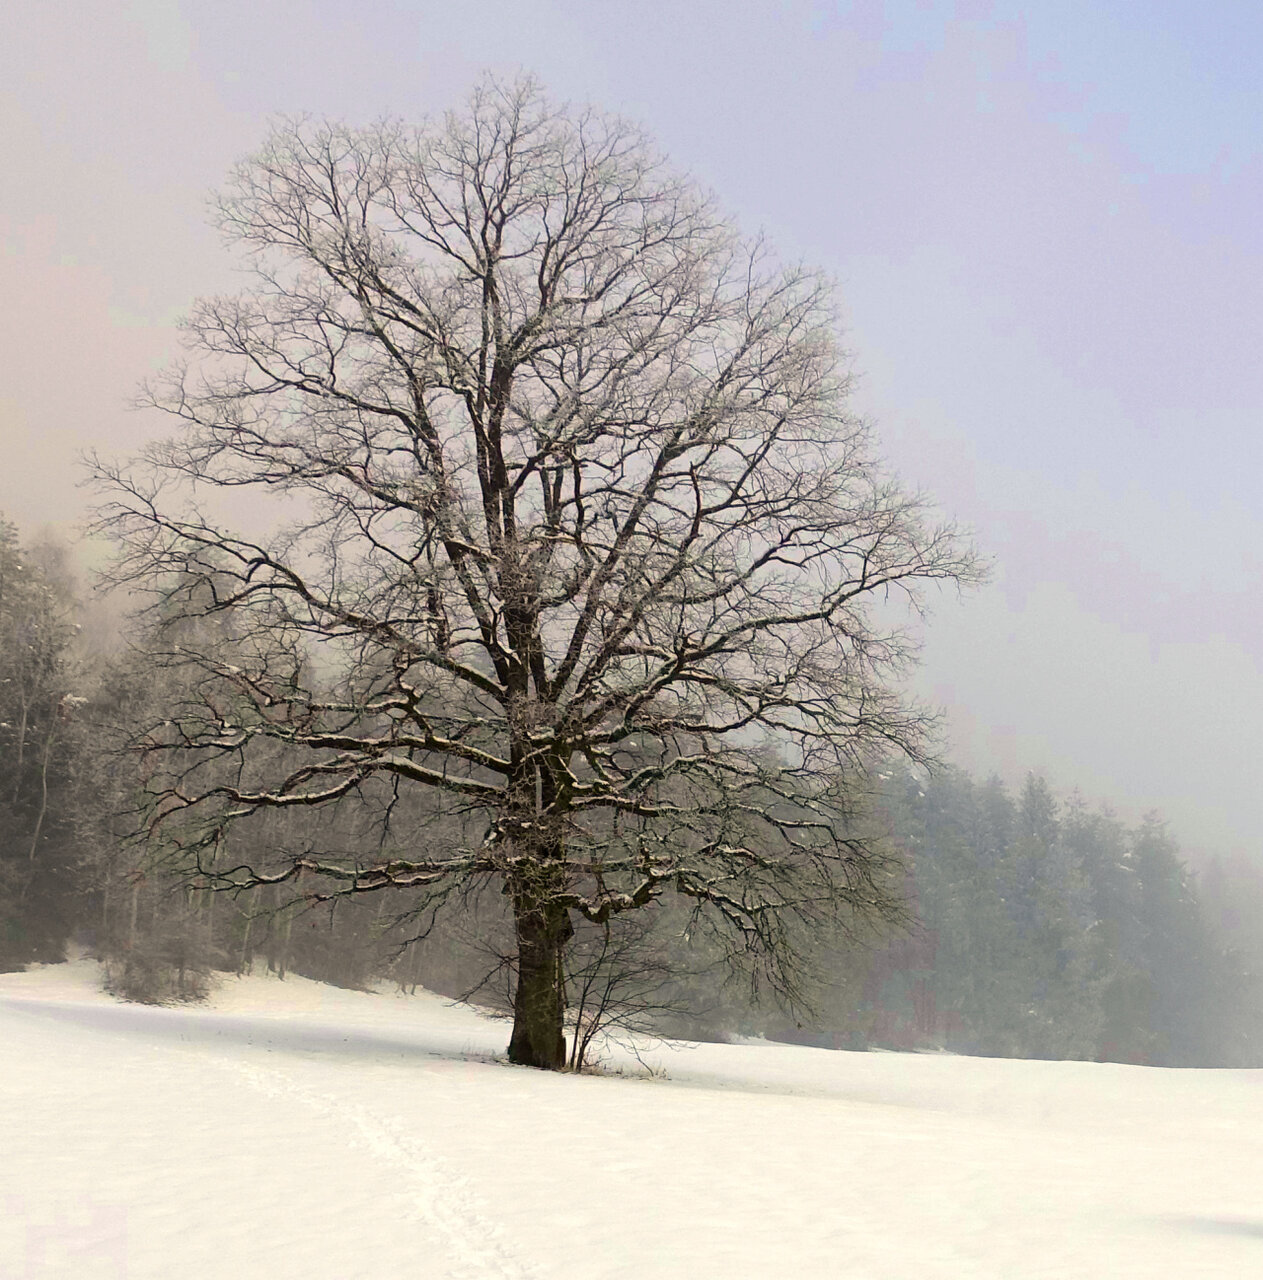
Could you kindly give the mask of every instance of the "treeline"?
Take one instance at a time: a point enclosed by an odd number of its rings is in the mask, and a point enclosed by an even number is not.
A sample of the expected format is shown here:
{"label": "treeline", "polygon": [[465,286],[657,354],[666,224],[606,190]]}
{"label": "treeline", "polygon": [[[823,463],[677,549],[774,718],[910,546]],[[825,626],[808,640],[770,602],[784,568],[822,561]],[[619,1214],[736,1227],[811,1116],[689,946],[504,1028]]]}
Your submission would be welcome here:
{"label": "treeline", "polygon": [[1059,799],[1044,779],[1032,775],[1016,795],[995,778],[982,783],[954,770],[931,778],[898,772],[885,777],[882,798],[892,837],[907,857],[908,895],[917,923],[904,937],[868,953],[851,976],[852,1001],[839,1018],[854,1042],[985,1055],[1102,1060],[1172,1066],[1251,1065],[1263,1064],[1263,952],[1263,879],[1245,863],[1215,863],[1201,884],[1157,817],[1130,827],[1107,810],[1090,808],[1077,794]]}
{"label": "treeline", "polygon": [[[66,548],[48,541],[23,544],[13,524],[0,520],[0,971],[63,960],[69,945],[83,947],[103,960],[119,993],[153,1001],[196,999],[205,993],[211,970],[242,970],[260,962],[281,976],[291,970],[348,986],[364,985],[404,958],[399,923],[388,940],[380,908],[338,913],[286,912],[280,891],[235,898],[191,890],[176,869],[178,850],[137,839],[145,782],[151,767],[133,733],[157,705],[177,716],[182,700],[200,696],[198,691],[179,687],[134,644],[129,646],[100,624],[84,629],[89,606],[72,572]],[[291,834],[277,821],[256,824],[243,838],[283,847]],[[367,806],[344,821],[348,841],[369,841]],[[399,972],[417,981],[405,962]]]}
{"label": "treeline", "polygon": [[81,917],[91,877],[81,863],[79,814],[80,768],[87,755],[81,733],[84,674],[79,658],[74,590],[62,550],[50,544],[23,548],[13,525],[0,520],[0,968],[14,968],[27,961],[60,960],[65,940]]}
{"label": "treeline", "polygon": [[[796,939],[811,1010],[787,1017],[730,969],[729,958],[679,905],[661,905],[619,932],[581,924],[570,954],[570,1000],[580,1043],[600,1023],[695,1036],[759,1034],[855,1048],[943,1049],[962,1053],[1206,1066],[1263,1064],[1263,873],[1244,860],[1214,863],[1196,878],[1156,817],[1132,827],[1033,776],[1018,793],[950,770],[934,776],[889,769],[874,778],[874,813],[901,858],[910,920],[896,935]],[[109,656],[83,638],[76,589],[63,552],[50,544],[23,548],[12,525],[0,527],[0,969],[60,959],[73,941],[102,958],[116,991],[144,1000],[197,999],[213,972],[265,968],[356,987],[384,978],[504,1005],[509,987],[513,929],[501,895],[476,885],[437,915],[403,891],[327,906],[294,907],[288,885],[237,896],[194,889],[174,871],[180,852],[134,839],[148,764],[129,728],[200,693],[177,687],[137,649]],[[367,791],[320,822],[323,841],[370,856],[389,822],[392,841],[407,827],[419,842],[444,840],[444,817]],[[260,861],[303,847],[306,816],[285,812],[236,827],[225,855]]]}

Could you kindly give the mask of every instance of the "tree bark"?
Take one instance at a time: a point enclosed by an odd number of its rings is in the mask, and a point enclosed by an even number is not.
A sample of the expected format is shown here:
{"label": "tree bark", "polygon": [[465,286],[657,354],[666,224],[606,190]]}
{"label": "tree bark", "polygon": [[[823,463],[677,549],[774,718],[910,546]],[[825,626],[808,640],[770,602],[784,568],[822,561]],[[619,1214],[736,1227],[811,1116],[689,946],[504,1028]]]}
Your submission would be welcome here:
{"label": "tree bark", "polygon": [[518,967],[514,1004],[514,1023],[508,1053],[511,1063],[561,1071],[566,1066],[564,965],[565,947],[574,932],[566,909],[547,902],[542,903],[519,891],[514,896]]}
{"label": "tree bark", "polygon": [[139,872],[133,872],[127,947],[129,951],[135,952],[137,941],[139,900],[142,876]]}
{"label": "tree bark", "polygon": [[238,974],[248,974],[252,972],[253,964],[253,952],[251,948],[251,935],[254,916],[252,909],[246,911],[238,968]]}
{"label": "tree bark", "polygon": [[278,979],[284,980],[288,971],[293,920],[293,910],[287,912],[279,941],[279,948],[276,969]]}

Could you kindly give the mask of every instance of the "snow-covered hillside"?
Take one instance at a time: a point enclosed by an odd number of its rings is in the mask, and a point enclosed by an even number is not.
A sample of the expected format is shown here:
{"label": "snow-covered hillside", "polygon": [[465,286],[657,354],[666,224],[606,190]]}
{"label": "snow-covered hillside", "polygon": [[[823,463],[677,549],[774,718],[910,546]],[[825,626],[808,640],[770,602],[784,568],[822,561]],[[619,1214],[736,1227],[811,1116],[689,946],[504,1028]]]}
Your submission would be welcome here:
{"label": "snow-covered hillside", "polygon": [[1263,1072],[1162,1070],[1111,1065],[830,1052],[777,1045],[665,1046],[651,1056],[667,1077],[557,1076],[502,1064],[507,1026],[434,998],[352,993],[293,978],[225,979],[205,1009],[163,1010],[120,1004],[99,993],[95,966],[86,961],[0,976],[0,1277],[70,1280],[117,1278],[371,1280],[672,1278],[931,1277],[1242,1277],[1263,1274]]}

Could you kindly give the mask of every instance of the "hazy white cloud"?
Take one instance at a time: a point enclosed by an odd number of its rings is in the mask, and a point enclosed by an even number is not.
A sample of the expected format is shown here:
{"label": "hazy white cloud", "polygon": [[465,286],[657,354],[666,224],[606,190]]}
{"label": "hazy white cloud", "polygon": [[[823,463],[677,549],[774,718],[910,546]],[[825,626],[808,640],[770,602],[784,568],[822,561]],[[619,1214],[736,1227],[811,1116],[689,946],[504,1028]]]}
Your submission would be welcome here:
{"label": "hazy white cloud", "polygon": [[148,59],[152,65],[163,71],[182,71],[188,66],[192,55],[193,29],[182,13],[178,0],[128,0],[124,6],[127,17],[141,28],[145,35]]}

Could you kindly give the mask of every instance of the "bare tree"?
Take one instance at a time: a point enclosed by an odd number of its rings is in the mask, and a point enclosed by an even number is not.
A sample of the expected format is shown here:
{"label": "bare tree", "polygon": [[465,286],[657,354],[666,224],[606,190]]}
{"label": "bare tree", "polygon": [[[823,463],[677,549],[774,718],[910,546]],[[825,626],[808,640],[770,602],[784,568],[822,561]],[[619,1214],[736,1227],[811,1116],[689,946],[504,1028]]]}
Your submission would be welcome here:
{"label": "bare tree", "polygon": [[573,1071],[596,1065],[596,1054],[604,1042],[621,1038],[639,1060],[641,1038],[659,1029],[665,1020],[676,1019],[695,1011],[684,1000],[670,954],[662,938],[656,936],[646,913],[635,913],[616,930],[609,919],[601,926],[580,925],[567,962],[569,1013],[573,1028],[568,1065]]}
{"label": "bare tree", "polygon": [[[251,257],[253,291],[199,302],[184,327],[197,361],[147,391],[147,400],[181,419],[182,432],[131,467],[97,466],[111,493],[101,517],[123,544],[119,577],[159,583],[166,617],[232,614],[233,643],[169,645],[167,658],[197,672],[196,693],[146,739],[166,764],[152,774],[153,817],[218,886],[284,883],[315,899],[404,887],[440,896],[459,883],[490,878],[501,884],[516,922],[516,989],[510,1060],[553,1069],[564,1065],[564,954],[576,913],[599,926],[675,892],[782,990],[794,980],[786,924],[894,910],[877,853],[847,829],[848,781],[875,752],[923,753],[925,718],[892,689],[910,649],[870,606],[929,582],[971,579],[977,565],[952,529],[926,524],[921,504],[880,473],[864,425],[850,415],[829,284],[815,272],[780,265],[763,242],[745,240],[623,120],[551,106],[532,83],[485,82],[464,112],[419,129],[288,121],[235,174],[217,209],[224,234]],[[265,810],[317,810],[359,793],[383,796],[386,810],[418,788],[443,801],[445,844],[429,844],[396,821],[371,856],[323,849],[318,836],[267,865],[232,865],[225,842],[232,824]],[[177,500],[171,482],[297,495],[299,517],[274,535],[246,538]]]}

